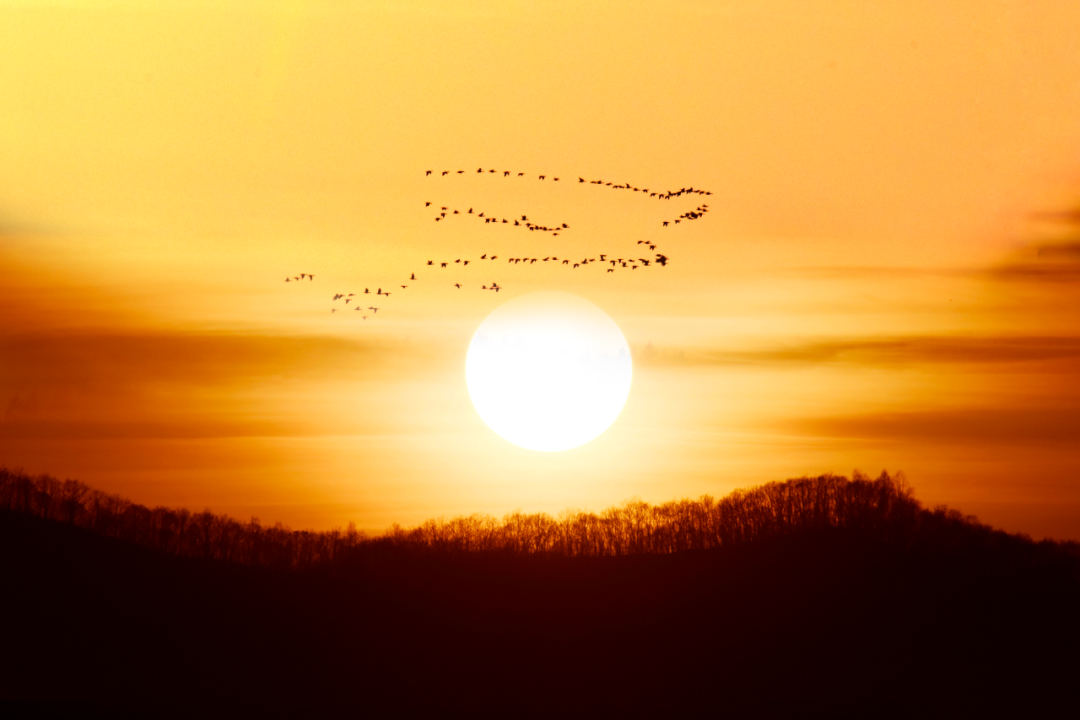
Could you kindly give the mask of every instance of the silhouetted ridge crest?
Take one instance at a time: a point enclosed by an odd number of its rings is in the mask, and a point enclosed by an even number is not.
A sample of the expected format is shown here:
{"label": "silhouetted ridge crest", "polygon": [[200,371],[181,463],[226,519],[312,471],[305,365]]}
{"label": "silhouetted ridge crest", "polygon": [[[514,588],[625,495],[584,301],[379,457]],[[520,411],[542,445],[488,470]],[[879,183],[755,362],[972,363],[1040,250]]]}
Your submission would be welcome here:
{"label": "silhouetted ridge crest", "polygon": [[1058,546],[1069,556],[1080,557],[1078,543],[1035,542],[981,525],[975,518],[943,507],[927,510],[916,500],[902,473],[892,476],[884,471],[875,480],[855,470],[851,479],[833,474],[792,479],[734,492],[718,500],[708,495],[653,505],[635,498],[599,513],[567,510],[555,517],[547,513],[508,513],[501,519],[482,514],[428,520],[415,527],[392,526],[384,535],[372,538],[351,525],[345,530],[295,531],[280,523],[264,527],[256,517],[245,523],[223,515],[160,507],[151,509],[75,481],[0,469],[0,508],[71,525],[171,554],[280,569],[307,569],[351,559],[375,559],[389,553],[457,553],[498,552],[539,555],[602,557],[674,553],[741,545],[802,532],[830,529],[854,530],[896,546],[926,545],[963,555],[995,547],[994,557],[1010,556],[1030,565],[1037,547]]}
{"label": "silhouetted ridge crest", "polygon": [[399,546],[424,548],[441,551],[508,551],[518,553],[551,553],[568,556],[615,556],[641,554],[664,554],[746,543],[799,531],[827,528],[851,528],[888,536],[897,541],[912,536],[921,508],[901,474],[894,478],[884,471],[875,481],[856,471],[852,479],[830,474],[771,483],[753,489],[736,491],[718,501],[707,494],[696,500],[682,499],[653,506],[636,498],[599,513],[565,511],[556,518],[544,513],[531,514],[509,513],[501,519],[479,514],[445,520],[435,518],[410,529],[393,526],[381,540]]}

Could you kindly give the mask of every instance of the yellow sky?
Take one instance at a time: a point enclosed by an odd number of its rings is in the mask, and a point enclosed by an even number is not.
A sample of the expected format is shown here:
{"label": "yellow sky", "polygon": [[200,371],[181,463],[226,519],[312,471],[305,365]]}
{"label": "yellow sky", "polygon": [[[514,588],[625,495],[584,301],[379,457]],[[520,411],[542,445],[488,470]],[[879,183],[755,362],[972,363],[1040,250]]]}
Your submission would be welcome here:
{"label": "yellow sky", "polygon": [[[905,470],[924,502],[946,502],[1011,530],[1080,539],[1078,270],[1078,219],[1033,216],[1076,208],[1080,176],[1080,6],[1071,2],[622,2],[0,2],[0,464],[70,476],[149,504],[184,505],[320,528],[353,521],[371,529],[456,513],[604,507],[634,495],[653,501],[710,493],[806,473]],[[464,381],[464,350],[483,317],[508,298],[541,288],[575,292],[600,306],[618,322],[635,352],[634,384],[625,411],[608,432],[583,448],[547,456],[513,447],[486,429],[470,404]],[[672,262],[632,272],[482,264],[478,256],[638,256],[637,240],[655,241]],[[426,203],[564,221],[572,227],[558,237],[460,221],[435,223]],[[414,271],[420,279],[367,321],[329,313],[333,293],[400,284]],[[662,202],[575,181],[578,176],[659,189],[706,188],[710,212],[700,220],[664,229],[660,223],[701,203],[701,196]],[[430,276],[425,262],[472,258],[473,263]],[[300,271],[317,274],[312,283],[283,284]],[[494,279],[506,289],[497,295],[477,289]]]}

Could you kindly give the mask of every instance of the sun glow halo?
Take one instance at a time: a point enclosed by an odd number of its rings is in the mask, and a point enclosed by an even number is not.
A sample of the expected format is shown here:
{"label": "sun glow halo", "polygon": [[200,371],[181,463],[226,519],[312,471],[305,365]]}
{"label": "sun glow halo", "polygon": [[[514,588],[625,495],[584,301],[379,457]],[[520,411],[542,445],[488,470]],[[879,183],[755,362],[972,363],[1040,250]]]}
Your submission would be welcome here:
{"label": "sun glow halo", "polygon": [[466,359],[466,378],[470,396],[483,421],[504,439],[530,450],[558,451],[580,446],[601,434],[614,422],[625,404],[631,384],[632,366],[629,348],[618,326],[603,310],[587,300],[565,292],[544,291],[521,296],[500,306],[485,319],[472,339]]}

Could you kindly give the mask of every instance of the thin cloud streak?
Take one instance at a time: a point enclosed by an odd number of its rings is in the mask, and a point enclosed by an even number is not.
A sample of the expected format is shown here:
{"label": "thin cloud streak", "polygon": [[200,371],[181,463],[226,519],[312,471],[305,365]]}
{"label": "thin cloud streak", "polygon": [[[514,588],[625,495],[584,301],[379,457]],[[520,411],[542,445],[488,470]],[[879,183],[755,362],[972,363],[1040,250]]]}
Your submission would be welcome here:
{"label": "thin cloud streak", "polygon": [[857,441],[878,441],[935,445],[979,445],[1075,448],[1080,442],[1080,409],[1075,406],[1017,406],[1011,407],[977,408],[871,413],[829,417],[808,418],[784,424],[786,430],[801,434]]}
{"label": "thin cloud streak", "polygon": [[995,364],[1064,361],[1074,370],[1080,370],[1080,337],[1062,336],[991,336],[973,337],[915,336],[915,337],[809,341],[792,345],[751,350],[711,350],[636,348],[635,361],[647,366],[738,366],[755,365],[774,368],[820,365],[892,366],[922,364],[950,365],[961,364],[991,365]]}

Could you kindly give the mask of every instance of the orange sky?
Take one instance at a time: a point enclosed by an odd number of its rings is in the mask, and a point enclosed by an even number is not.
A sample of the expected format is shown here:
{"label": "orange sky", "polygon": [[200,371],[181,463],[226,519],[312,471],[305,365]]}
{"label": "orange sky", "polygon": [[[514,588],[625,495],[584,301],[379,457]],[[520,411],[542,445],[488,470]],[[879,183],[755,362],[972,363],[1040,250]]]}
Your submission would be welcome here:
{"label": "orange sky", "polygon": [[[1067,214],[1080,205],[1080,6],[1073,2],[683,2],[329,2],[39,2],[0,1],[0,464],[76,478],[147,504],[180,505],[320,529],[355,521],[372,530],[440,515],[607,507],[634,495],[653,501],[711,493],[807,473],[904,470],[924,503],[948,503],[1008,530],[1080,540],[1080,217]],[[540,288],[571,291],[599,305],[620,324],[635,353],[634,385],[622,417],[596,441],[567,453],[539,454],[509,445],[485,427],[470,404],[464,380],[464,354],[476,326],[502,301]],[[641,239],[657,242],[670,265],[611,274],[596,268],[482,265],[479,255],[630,255]],[[559,238],[461,221],[436,223],[423,202],[568,222]],[[707,188],[709,215],[663,230],[659,221],[693,208],[702,198],[658,202],[575,181],[578,176],[659,189]],[[413,271],[420,279],[367,322],[329,312],[333,293],[400,284]],[[428,276],[425,261],[474,258],[469,267]],[[315,282],[286,286],[284,276],[315,272]],[[480,166],[515,172],[510,179],[474,172]],[[477,289],[493,279],[506,289],[497,295]]]}

